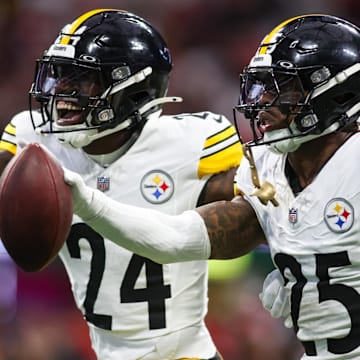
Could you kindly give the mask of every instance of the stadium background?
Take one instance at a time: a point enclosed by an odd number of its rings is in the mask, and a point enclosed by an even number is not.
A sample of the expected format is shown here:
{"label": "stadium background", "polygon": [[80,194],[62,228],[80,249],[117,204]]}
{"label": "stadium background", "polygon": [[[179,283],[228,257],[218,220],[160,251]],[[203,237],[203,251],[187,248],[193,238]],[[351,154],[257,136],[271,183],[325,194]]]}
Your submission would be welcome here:
{"label": "stadium background", "polygon": [[[28,91],[33,79],[35,61],[55,38],[59,29],[85,11],[95,8],[118,8],[137,13],[151,22],[164,36],[172,53],[174,65],[170,81],[169,95],[183,96],[183,104],[173,104],[165,108],[166,113],[193,112],[208,110],[224,114],[232,120],[232,109],[237,100],[239,85],[239,73],[249,60],[264,35],[278,23],[290,17],[307,13],[325,13],[343,17],[360,25],[360,2],[353,0],[301,0],[295,2],[276,0],[95,0],[0,0],[0,128],[2,129],[14,114],[28,107]],[[87,335],[87,328],[73,302],[68,282],[61,263],[57,259],[48,269],[36,274],[28,274],[17,269],[0,248],[0,360],[94,360]],[[207,320],[215,341],[226,360],[287,360],[298,359],[302,351],[291,330],[284,328],[282,321],[273,320],[260,305],[258,296],[265,274],[273,268],[266,249],[259,249],[245,259],[210,264],[209,313]]]}

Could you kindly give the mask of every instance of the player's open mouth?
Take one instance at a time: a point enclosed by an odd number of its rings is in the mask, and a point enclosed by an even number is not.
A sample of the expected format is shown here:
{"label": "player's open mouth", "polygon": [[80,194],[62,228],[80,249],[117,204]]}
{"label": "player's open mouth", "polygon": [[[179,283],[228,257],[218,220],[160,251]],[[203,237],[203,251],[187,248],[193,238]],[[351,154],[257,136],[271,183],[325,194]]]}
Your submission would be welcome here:
{"label": "player's open mouth", "polygon": [[80,118],[81,118],[83,114],[83,110],[80,106],[73,102],[65,101],[61,100],[63,101],[57,101],[56,105],[56,109],[58,114],[57,124],[60,125],[64,126],[73,125],[81,123]]}
{"label": "player's open mouth", "polygon": [[274,128],[273,129],[274,123],[271,113],[267,111],[260,111],[259,114],[259,125],[258,125],[261,132],[264,133],[268,131],[272,131]]}

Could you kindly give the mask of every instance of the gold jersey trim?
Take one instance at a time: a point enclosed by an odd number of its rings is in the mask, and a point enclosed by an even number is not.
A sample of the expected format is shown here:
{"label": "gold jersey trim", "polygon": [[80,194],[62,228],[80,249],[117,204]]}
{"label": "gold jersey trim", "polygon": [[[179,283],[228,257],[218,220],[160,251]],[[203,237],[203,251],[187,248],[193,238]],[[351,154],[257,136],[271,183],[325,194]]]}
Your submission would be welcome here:
{"label": "gold jersey trim", "polygon": [[236,134],[236,131],[234,127],[232,126],[230,126],[213,135],[209,137],[206,141],[204,145],[204,149],[208,148],[214,145],[231,137]]}
{"label": "gold jersey trim", "polygon": [[10,135],[11,135],[15,136],[16,134],[16,128],[13,124],[9,123],[8,126],[7,124],[4,130],[4,132]]}
{"label": "gold jersey trim", "polygon": [[[2,150],[7,151],[14,155],[16,154],[17,147],[16,143],[3,138],[3,139],[0,140],[0,150]],[[4,134],[9,135],[9,139],[10,137],[15,139],[16,133],[16,128],[12,123],[8,123],[10,124],[7,124],[4,130],[3,136],[4,138]]]}
{"label": "gold jersey trim", "polygon": [[227,147],[220,150],[208,156],[201,158],[199,162],[198,173],[198,177],[201,178],[207,175],[217,173],[228,170],[230,168],[239,166],[241,160],[243,155],[242,150],[241,144],[239,142],[235,142]]}
{"label": "gold jersey trim", "polygon": [[14,144],[4,140],[0,140],[0,150],[4,150],[9,152],[14,155],[16,154],[16,152],[17,146]]}

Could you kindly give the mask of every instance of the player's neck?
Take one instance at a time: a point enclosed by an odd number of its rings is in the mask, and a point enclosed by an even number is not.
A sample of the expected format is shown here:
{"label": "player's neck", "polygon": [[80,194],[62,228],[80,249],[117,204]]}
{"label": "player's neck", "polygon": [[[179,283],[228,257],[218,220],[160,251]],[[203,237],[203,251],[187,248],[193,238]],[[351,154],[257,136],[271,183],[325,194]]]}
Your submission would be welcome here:
{"label": "player's neck", "polygon": [[126,130],[123,130],[99,139],[93,142],[89,145],[83,148],[86,153],[90,155],[100,155],[112,153],[121,148],[132,140],[134,132]]}
{"label": "player's neck", "polygon": [[138,131],[129,133],[125,137],[118,133],[112,134],[97,141],[101,142],[96,144],[91,144],[87,147],[83,149],[86,154],[94,161],[103,167],[107,167],[126,153],[129,149],[134,143],[137,139],[139,135]]}
{"label": "player's neck", "polygon": [[341,146],[351,135],[351,133],[340,132],[338,133],[334,133],[311,141],[303,144],[298,150],[292,153],[289,153],[288,158],[289,163],[296,174],[298,176],[301,187],[304,188],[312,182],[327,162]]}

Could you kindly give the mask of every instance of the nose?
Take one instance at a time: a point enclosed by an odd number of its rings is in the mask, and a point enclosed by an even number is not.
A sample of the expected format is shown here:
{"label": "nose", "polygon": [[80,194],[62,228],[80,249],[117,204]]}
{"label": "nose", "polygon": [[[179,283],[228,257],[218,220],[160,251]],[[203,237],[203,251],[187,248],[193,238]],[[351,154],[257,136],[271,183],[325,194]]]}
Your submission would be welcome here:
{"label": "nose", "polygon": [[272,103],[275,97],[276,96],[272,93],[268,91],[264,91],[261,95],[259,101],[259,105],[268,105]]}
{"label": "nose", "polygon": [[59,79],[57,83],[56,84],[55,89],[56,93],[60,94],[64,94],[71,95],[77,92],[78,89],[78,85],[66,79]]}

